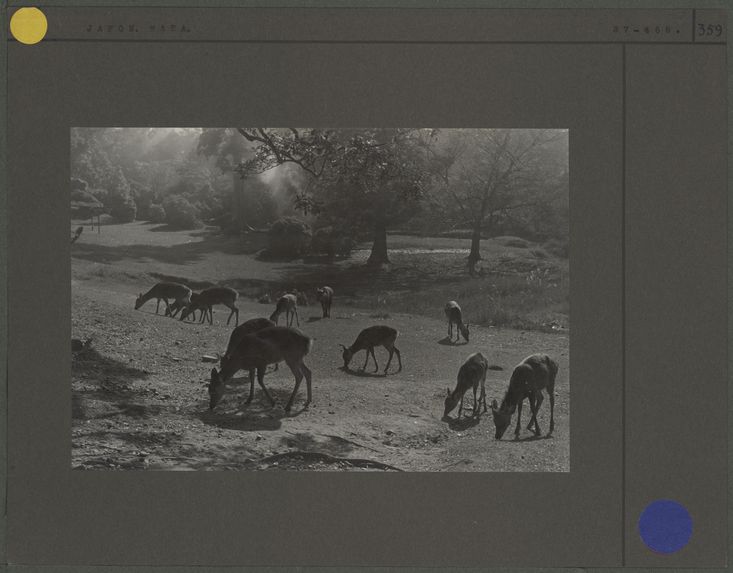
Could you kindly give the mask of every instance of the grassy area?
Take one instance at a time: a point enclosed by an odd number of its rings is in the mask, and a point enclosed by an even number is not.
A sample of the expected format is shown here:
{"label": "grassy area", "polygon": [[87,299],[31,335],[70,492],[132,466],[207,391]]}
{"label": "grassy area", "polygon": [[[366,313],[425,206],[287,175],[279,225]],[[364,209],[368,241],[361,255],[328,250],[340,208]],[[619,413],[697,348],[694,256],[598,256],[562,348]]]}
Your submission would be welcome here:
{"label": "grassy area", "polygon": [[[316,258],[305,260],[270,262],[258,260],[255,254],[265,246],[265,237],[259,233],[243,237],[226,237],[209,228],[192,231],[173,231],[164,226],[137,223],[103,226],[100,234],[87,232],[72,246],[72,257],[86,263],[74,265],[73,277],[78,280],[111,280],[144,285],[156,279],[177,279],[197,288],[218,284],[236,288],[242,296],[257,299],[266,295],[272,298],[292,288],[304,291],[311,302],[315,303],[315,288],[327,284],[335,290],[339,305],[373,309],[375,314],[406,313],[442,318],[445,301],[458,300],[468,321],[477,324],[545,331],[568,329],[568,262],[527,241],[510,237],[481,240],[482,260],[478,266],[479,276],[470,277],[465,268],[470,242],[464,239],[393,235],[389,237],[391,265],[378,271],[364,266],[371,245],[360,245],[350,258],[331,262]],[[76,228],[81,222],[72,222],[71,229]]]}

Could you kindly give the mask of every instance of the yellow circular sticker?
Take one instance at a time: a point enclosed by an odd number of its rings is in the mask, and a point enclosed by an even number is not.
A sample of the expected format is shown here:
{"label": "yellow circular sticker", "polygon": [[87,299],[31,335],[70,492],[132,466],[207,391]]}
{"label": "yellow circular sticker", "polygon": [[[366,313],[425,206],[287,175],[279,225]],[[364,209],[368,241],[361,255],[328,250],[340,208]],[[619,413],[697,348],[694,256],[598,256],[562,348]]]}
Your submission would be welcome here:
{"label": "yellow circular sticker", "polygon": [[44,37],[47,31],[48,26],[46,17],[42,11],[36,8],[19,8],[12,16],[10,22],[10,30],[13,37],[23,44],[35,44],[41,41]]}

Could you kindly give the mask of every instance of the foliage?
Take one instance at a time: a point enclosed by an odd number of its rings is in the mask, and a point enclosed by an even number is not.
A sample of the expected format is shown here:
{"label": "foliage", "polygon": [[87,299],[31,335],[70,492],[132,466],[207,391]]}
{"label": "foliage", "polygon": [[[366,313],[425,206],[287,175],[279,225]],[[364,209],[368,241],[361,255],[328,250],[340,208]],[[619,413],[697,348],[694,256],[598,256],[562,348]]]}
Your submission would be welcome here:
{"label": "foliage", "polygon": [[386,229],[407,220],[419,211],[421,195],[431,175],[425,167],[426,156],[424,150],[434,132],[428,130],[406,129],[327,130],[265,129],[239,128],[240,132],[247,141],[256,145],[253,158],[243,163],[241,169],[248,173],[263,173],[281,165],[292,164],[299,166],[310,178],[295,196],[295,205],[305,214],[316,214],[326,225],[336,220],[343,221],[347,227],[362,231],[369,228],[375,239],[370,261],[377,263],[388,262],[386,242]]}
{"label": "foliage", "polygon": [[294,217],[284,217],[276,221],[271,225],[268,236],[269,240],[268,255],[275,257],[292,258],[302,255],[307,252],[310,247],[312,235],[310,228],[306,223],[301,220]]}
{"label": "foliage", "polygon": [[333,226],[326,226],[315,230],[312,238],[311,251],[320,254],[324,254],[330,257],[339,256],[348,256],[356,245],[356,241],[347,229],[340,229]]}
{"label": "foliage", "polygon": [[166,218],[166,222],[172,227],[180,229],[193,229],[200,226],[200,222],[198,219],[198,211],[190,202],[183,197],[179,196],[168,196],[163,202],[162,206],[165,212]]}
{"label": "foliage", "polygon": [[162,223],[166,222],[166,212],[162,205],[158,204],[153,204],[147,209],[148,215],[148,220],[154,223]]}
{"label": "foliage", "polygon": [[70,188],[72,192],[77,190],[86,191],[88,188],[88,183],[81,179],[72,177],[71,180]]}
{"label": "foliage", "polygon": [[110,215],[117,221],[121,223],[127,223],[135,221],[137,209],[134,201],[131,196],[125,199],[115,203],[113,207],[110,208]]}
{"label": "foliage", "polygon": [[568,237],[562,238],[553,238],[549,240],[543,245],[543,249],[548,252],[558,257],[567,259],[569,256],[569,246]]}
{"label": "foliage", "polygon": [[120,223],[131,222],[135,220],[136,212],[136,206],[132,195],[130,186],[122,171],[122,169],[118,167],[110,177],[110,185],[106,199],[105,205],[109,210],[110,215]]}

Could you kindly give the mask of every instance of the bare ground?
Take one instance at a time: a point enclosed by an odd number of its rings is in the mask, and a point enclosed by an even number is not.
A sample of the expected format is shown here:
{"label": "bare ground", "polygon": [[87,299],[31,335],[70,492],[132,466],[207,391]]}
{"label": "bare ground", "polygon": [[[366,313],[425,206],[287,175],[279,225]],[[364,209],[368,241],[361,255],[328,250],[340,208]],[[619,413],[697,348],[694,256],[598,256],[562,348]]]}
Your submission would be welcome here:
{"label": "bare ground", "polygon": [[[278,404],[272,409],[257,388],[252,405],[241,407],[249,389],[244,372],[235,379],[218,409],[209,412],[206,385],[213,364],[201,361],[203,355],[224,351],[231,329],[224,324],[229,310],[215,309],[213,326],[184,323],[155,314],[155,302],[133,311],[134,298],[141,287],[133,281],[91,273],[72,281],[72,337],[92,340],[90,348],[72,355],[72,467],[80,469],[236,470],[465,471],[569,471],[569,365],[568,334],[472,327],[470,344],[453,345],[446,342],[446,322],[431,317],[383,313],[339,305],[337,298],[330,319],[320,320],[320,306],[300,308],[300,327],[316,341],[307,362],[313,373],[313,403],[302,411],[306,390],[303,382],[290,416],[282,408],[293,388],[293,377],[284,365],[266,377],[266,384]],[[502,441],[494,440],[491,412],[471,418],[472,397],[467,396],[462,419],[442,420],[445,387],[454,387],[458,368],[471,352],[482,351],[491,363],[504,369],[490,371],[486,387],[488,401],[502,398],[513,366],[530,353],[548,352],[561,366],[556,383],[555,433],[550,437],[536,438],[524,427],[518,441],[513,440],[513,424]],[[338,343],[350,344],[360,329],[382,321],[400,330],[397,346],[402,352],[404,370],[396,375],[396,357],[387,376],[359,373],[365,355],[358,354],[351,365],[355,372],[344,372]],[[271,306],[240,299],[240,320],[271,314]],[[549,400],[545,400],[538,419],[544,434],[549,428]],[[386,362],[386,351],[377,349],[380,372]],[[530,420],[525,405],[523,427]]]}

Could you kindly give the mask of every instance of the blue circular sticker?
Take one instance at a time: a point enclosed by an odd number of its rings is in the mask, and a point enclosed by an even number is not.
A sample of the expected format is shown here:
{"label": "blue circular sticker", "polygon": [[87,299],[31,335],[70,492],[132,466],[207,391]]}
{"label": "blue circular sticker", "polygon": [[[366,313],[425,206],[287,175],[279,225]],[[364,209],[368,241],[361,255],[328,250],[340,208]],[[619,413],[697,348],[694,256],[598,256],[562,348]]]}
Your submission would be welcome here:
{"label": "blue circular sticker", "polygon": [[646,507],[639,518],[638,527],[641,538],[648,547],[656,552],[667,554],[676,552],[683,548],[689,541],[692,534],[692,518],[684,506],[674,501],[664,499],[654,501]]}

